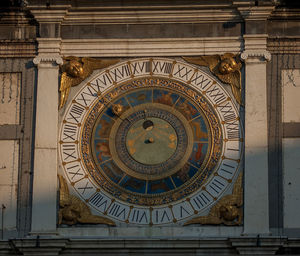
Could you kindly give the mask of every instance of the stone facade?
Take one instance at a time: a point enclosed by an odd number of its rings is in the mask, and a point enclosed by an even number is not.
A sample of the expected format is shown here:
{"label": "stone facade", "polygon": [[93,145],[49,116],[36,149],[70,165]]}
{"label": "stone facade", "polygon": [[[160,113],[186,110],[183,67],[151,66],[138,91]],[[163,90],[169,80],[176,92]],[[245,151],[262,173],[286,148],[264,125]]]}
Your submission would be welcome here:
{"label": "stone facade", "polygon": [[[300,6],[292,1],[222,1],[108,1],[49,1],[29,0],[25,1],[5,1],[1,3],[0,46],[0,179],[1,229],[0,255],[80,255],[144,255],[160,254],[165,255],[202,255],[217,254],[224,255],[247,254],[296,254],[300,252],[299,189],[300,119],[300,105],[298,99],[300,95]],[[223,54],[228,52],[238,54],[243,62],[242,73],[242,97],[245,103],[239,110],[245,132],[243,168],[244,172],[244,187],[243,222],[242,226],[206,225],[151,227],[124,226],[110,227],[104,225],[80,224],[70,227],[58,224],[58,183],[57,176],[62,170],[59,159],[58,138],[60,121],[63,115],[63,110],[58,111],[60,72],[59,68],[65,56],[119,59],[125,61],[141,57],[163,57],[181,61],[183,57]],[[80,89],[80,85],[71,89],[71,98]]]}

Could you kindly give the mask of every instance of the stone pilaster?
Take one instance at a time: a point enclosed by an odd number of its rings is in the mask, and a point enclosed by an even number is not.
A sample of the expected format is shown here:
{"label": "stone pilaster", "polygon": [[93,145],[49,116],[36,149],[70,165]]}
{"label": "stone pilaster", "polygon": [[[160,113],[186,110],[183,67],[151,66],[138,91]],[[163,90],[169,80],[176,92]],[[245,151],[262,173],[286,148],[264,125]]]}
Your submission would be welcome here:
{"label": "stone pilaster", "polygon": [[38,67],[37,97],[36,102],[36,119],[35,140],[33,186],[32,219],[32,234],[56,234],[57,214],[57,146],[58,124],[58,110],[59,66],[63,61],[60,55],[61,49],[60,26],[64,18],[68,11],[69,5],[33,5],[29,3],[27,7],[39,24],[39,32],[40,38],[37,39],[38,43],[38,54],[33,61]]}
{"label": "stone pilaster", "polygon": [[255,234],[269,234],[269,211],[268,188],[268,140],[267,117],[267,90],[266,67],[266,62],[271,59],[271,55],[266,49],[266,41],[267,35],[244,35],[245,45],[245,51],[241,54],[241,58],[245,61],[246,70],[245,68],[245,161],[244,210],[244,235]]}
{"label": "stone pilaster", "polygon": [[35,140],[34,163],[33,191],[32,214],[32,228],[31,233],[35,234],[48,233],[56,233],[57,199],[57,160],[58,108],[58,84],[59,66],[63,61],[59,54],[60,40],[56,38],[52,39],[39,39],[39,55],[33,61],[38,67],[37,97],[36,102],[36,117]]}

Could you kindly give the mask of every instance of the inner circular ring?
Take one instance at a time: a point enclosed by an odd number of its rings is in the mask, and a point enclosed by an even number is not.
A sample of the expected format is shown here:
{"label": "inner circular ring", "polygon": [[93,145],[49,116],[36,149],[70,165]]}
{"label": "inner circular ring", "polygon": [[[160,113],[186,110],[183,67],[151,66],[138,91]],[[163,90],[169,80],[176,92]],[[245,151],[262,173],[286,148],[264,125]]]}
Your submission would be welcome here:
{"label": "inner circular ring", "polygon": [[[193,134],[190,126],[186,118],[177,110],[169,106],[158,103],[142,104],[126,111],[117,119],[112,128],[109,139],[109,145],[111,152],[115,157],[115,161],[118,166],[129,175],[144,180],[151,180],[160,179],[171,175],[183,167],[192,152],[193,146]],[[162,136],[163,132],[162,130],[158,132],[158,128],[163,125],[168,126],[165,138]],[[138,155],[130,149],[135,149],[138,147],[143,150]],[[151,150],[150,157],[145,157],[147,154],[147,150]],[[144,138],[136,140],[136,135]],[[154,154],[163,154],[159,158]],[[168,152],[163,153],[164,149]],[[159,145],[163,146],[160,149]]]}
{"label": "inner circular ring", "polygon": [[160,164],[168,160],[176,151],[177,147],[178,137],[176,132],[172,125],[165,120],[161,118],[151,117],[147,117],[147,119],[141,119],[132,124],[127,133],[126,140],[126,147],[131,157],[139,163],[147,165],[153,165]]}

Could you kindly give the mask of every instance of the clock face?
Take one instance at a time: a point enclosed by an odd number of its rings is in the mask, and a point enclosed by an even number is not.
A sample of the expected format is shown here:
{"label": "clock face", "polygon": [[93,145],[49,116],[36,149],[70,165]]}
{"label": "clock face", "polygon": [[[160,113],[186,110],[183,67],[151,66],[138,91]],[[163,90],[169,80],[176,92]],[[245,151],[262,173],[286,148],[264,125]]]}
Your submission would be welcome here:
{"label": "clock face", "polygon": [[115,65],[91,78],[80,90],[69,105],[63,119],[60,137],[60,153],[63,169],[71,185],[84,201],[100,215],[105,215],[117,221],[135,225],[163,225],[181,223],[202,213],[217,201],[231,184],[237,174],[241,157],[242,133],[237,109],[228,93],[212,77],[190,65],[168,59],[138,59]]}

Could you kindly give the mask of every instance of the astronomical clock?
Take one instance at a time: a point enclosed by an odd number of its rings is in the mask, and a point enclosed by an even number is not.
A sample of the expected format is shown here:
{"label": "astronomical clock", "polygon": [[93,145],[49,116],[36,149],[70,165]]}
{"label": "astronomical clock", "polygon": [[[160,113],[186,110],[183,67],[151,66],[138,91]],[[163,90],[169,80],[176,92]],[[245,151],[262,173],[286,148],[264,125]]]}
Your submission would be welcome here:
{"label": "astronomical clock", "polygon": [[[199,61],[192,58],[177,60],[165,58],[145,58],[133,59],[107,66],[80,80],[80,87],[73,98],[67,100],[69,87],[61,86],[62,99],[61,104],[62,117],[59,140],[60,167],[73,197],[82,204],[92,217],[96,217],[96,223],[113,223],[117,225],[137,225],[144,226],[167,225],[184,225],[192,223],[209,224],[209,217],[214,225],[214,218],[221,220],[238,222],[239,214],[233,214],[230,209],[240,210],[241,199],[235,199],[239,190],[235,184],[241,185],[240,178],[243,143],[243,132],[239,115],[240,99],[240,71],[231,66],[219,56],[220,61],[213,66],[211,59],[203,58]],[[84,69],[88,62],[81,59],[81,68]],[[222,207],[220,203],[227,198]],[[222,73],[222,64],[226,69]]]}

